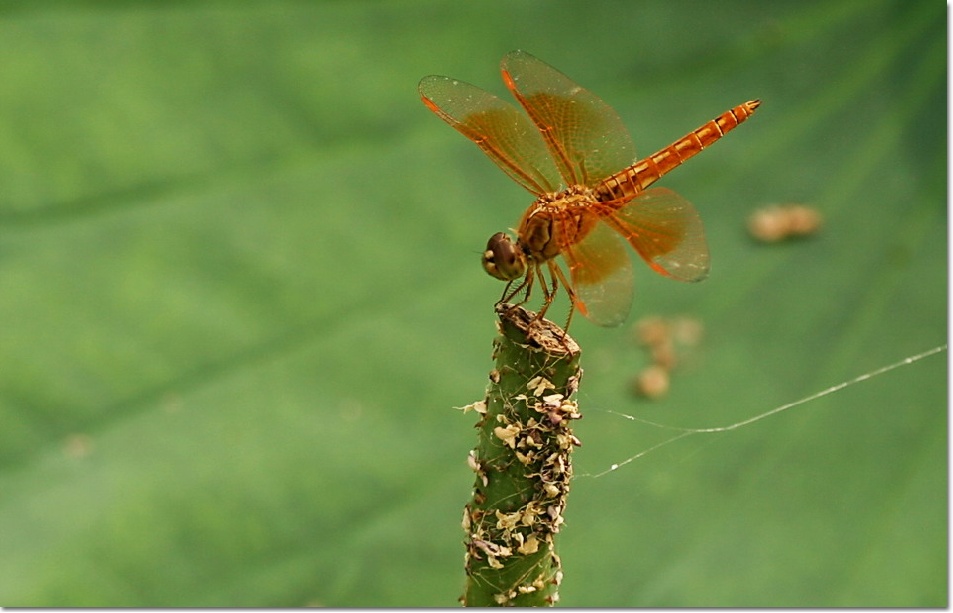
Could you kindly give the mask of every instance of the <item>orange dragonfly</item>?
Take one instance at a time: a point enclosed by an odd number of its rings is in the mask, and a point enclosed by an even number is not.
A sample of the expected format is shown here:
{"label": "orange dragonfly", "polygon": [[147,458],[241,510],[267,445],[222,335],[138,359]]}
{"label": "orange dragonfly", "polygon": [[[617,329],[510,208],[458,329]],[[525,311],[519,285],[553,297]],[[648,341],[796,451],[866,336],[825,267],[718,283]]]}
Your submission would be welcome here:
{"label": "orange dragonfly", "polygon": [[[447,77],[432,75],[420,80],[419,89],[423,104],[481,148],[496,165],[536,197],[519,222],[515,241],[502,231],[492,236],[482,257],[485,272],[508,283],[500,302],[507,302],[525,289],[523,303],[528,302],[535,278],[539,280],[545,301],[537,316],[541,318],[553,300],[561,283],[571,298],[570,321],[574,307],[593,322],[605,326],[619,326],[629,314],[633,293],[633,270],[623,239],[658,273],[682,281],[700,281],[709,274],[709,253],[700,217],[692,205],[672,190],[648,186],[743,122],[759,107],[759,99],[736,106],[653,155],[636,162],[632,141],[619,116],[608,104],[552,67],[524,51],[516,50],[505,55],[501,64],[503,81],[526,112],[475,86]],[[569,280],[554,258],[560,254],[569,269]],[[544,278],[543,265],[549,272],[550,284]]]}

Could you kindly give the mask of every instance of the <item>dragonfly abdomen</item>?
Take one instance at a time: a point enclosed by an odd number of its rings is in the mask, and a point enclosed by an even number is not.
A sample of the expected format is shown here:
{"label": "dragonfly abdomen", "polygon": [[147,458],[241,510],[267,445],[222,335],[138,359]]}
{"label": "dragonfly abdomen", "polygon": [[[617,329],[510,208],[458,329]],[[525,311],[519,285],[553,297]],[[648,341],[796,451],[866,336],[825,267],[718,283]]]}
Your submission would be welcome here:
{"label": "dragonfly abdomen", "polygon": [[629,200],[669,172],[718,140],[753,114],[760,104],[759,99],[736,106],[684,136],[672,144],[624,169],[604,180],[596,189],[600,201],[625,201]]}

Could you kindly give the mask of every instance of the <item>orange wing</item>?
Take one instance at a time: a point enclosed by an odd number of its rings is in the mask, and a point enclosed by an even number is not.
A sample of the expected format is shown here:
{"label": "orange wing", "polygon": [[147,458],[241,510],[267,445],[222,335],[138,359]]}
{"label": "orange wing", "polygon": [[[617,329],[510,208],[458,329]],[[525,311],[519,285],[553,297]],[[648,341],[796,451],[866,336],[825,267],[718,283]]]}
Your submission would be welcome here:
{"label": "orange wing", "polygon": [[513,179],[535,195],[556,191],[560,183],[560,176],[543,139],[536,127],[523,112],[513,105],[473,85],[451,78],[433,75],[421,79],[418,89],[424,104],[445,121],[480,147],[488,157]]}
{"label": "orange wing", "polygon": [[598,97],[580,86],[557,70],[526,52],[518,50],[509,53],[502,59],[502,70],[505,83],[539,129],[564,181],[564,186],[579,185],[594,187],[604,179],[633,163],[636,157],[634,146],[627,130],[615,110]]}
{"label": "orange wing", "polygon": [[673,191],[666,188],[651,188],[639,194],[630,202],[621,208],[604,216],[606,222],[624,237],[646,262],[658,273],[683,281],[696,282],[706,278],[710,269],[709,252],[700,217],[693,205]]}
{"label": "orange wing", "polygon": [[585,317],[602,326],[617,326],[625,321],[630,311],[633,295],[633,274],[631,262],[620,236],[625,239],[656,272],[683,281],[693,282],[703,280],[709,273],[709,253],[700,217],[692,204],[668,188],[651,188],[636,196],[630,203],[615,211],[607,206],[590,212],[595,220],[592,228],[577,244],[562,246],[562,254],[569,268],[575,306]]}
{"label": "orange wing", "polygon": [[576,307],[582,314],[595,323],[608,327],[622,324],[630,312],[633,294],[633,273],[631,261],[626,249],[618,234],[601,220],[596,220],[595,224],[582,240],[575,244],[563,246],[562,254],[569,268],[572,284],[571,293]]}

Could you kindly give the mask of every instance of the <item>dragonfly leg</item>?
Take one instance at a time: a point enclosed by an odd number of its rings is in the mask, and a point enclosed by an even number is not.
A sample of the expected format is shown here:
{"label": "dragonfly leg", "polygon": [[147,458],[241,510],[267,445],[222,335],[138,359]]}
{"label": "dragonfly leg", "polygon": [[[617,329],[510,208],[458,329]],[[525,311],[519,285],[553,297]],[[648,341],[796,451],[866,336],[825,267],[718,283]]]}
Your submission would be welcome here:
{"label": "dragonfly leg", "polygon": [[551,283],[551,287],[548,286],[543,273],[540,267],[536,266],[536,274],[539,278],[541,288],[543,292],[544,302],[537,314],[534,320],[542,319],[555,297],[558,287],[558,283],[556,278],[552,272],[553,263],[547,262],[550,269]]}
{"label": "dragonfly leg", "polygon": [[516,281],[514,280],[509,282],[506,286],[500,299],[497,304],[507,303],[525,289],[525,296],[518,302],[514,306],[518,306],[528,302],[534,279],[532,271],[529,271],[523,278],[523,279],[514,289],[510,289]]}
{"label": "dragonfly leg", "polygon": [[549,271],[550,281],[547,280],[541,266],[535,264],[527,272],[520,283],[514,288],[515,279],[507,284],[500,299],[497,304],[504,304],[515,298],[523,291],[523,297],[512,306],[519,306],[528,302],[531,296],[531,291],[538,277],[543,296],[543,304],[533,319],[533,321],[541,320],[554,300],[562,283],[570,297],[570,306],[562,339],[565,346],[565,340],[568,336],[566,332],[571,321],[577,299],[575,293],[559,267],[551,259],[547,264]]}
{"label": "dragonfly leg", "polygon": [[577,296],[571,285],[566,279],[562,271],[557,264],[552,261],[548,262],[551,276],[553,280],[553,297],[558,286],[557,280],[561,282],[570,298],[570,306],[565,326],[563,329],[563,340],[568,334],[568,329],[574,313],[577,300]]}
{"label": "dragonfly leg", "polygon": [[571,301],[565,325],[563,329],[564,333],[564,338],[568,333],[568,329],[570,325],[573,315],[575,311],[575,302]]}

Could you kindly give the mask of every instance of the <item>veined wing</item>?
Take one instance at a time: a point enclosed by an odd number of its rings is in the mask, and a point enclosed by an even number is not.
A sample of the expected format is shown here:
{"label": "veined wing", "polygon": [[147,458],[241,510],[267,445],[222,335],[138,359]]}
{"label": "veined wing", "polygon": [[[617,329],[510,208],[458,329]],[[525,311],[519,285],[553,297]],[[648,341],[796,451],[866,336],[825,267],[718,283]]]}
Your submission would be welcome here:
{"label": "veined wing", "polygon": [[710,270],[709,252],[701,220],[693,205],[673,191],[665,188],[651,188],[641,193],[623,207],[605,216],[606,222],[621,234],[648,264],[658,273],[683,281],[695,282],[706,278]]}
{"label": "veined wing", "polygon": [[512,178],[535,195],[556,191],[560,183],[559,174],[540,133],[526,115],[513,105],[473,85],[446,77],[431,75],[422,79],[418,87],[423,102],[433,112],[480,147],[488,157]]}
{"label": "veined wing", "polygon": [[502,59],[502,70],[505,83],[539,129],[567,186],[580,184],[594,187],[607,177],[633,163],[636,157],[634,146],[627,130],[615,110],[598,97],[580,86],[557,70],[526,52],[518,50],[509,53]]}
{"label": "veined wing", "polygon": [[633,274],[631,261],[623,242],[615,232],[601,220],[597,220],[591,230],[577,243],[563,247],[561,252],[569,268],[576,308],[591,321],[602,326],[617,326],[623,323],[630,312],[633,294]]}

